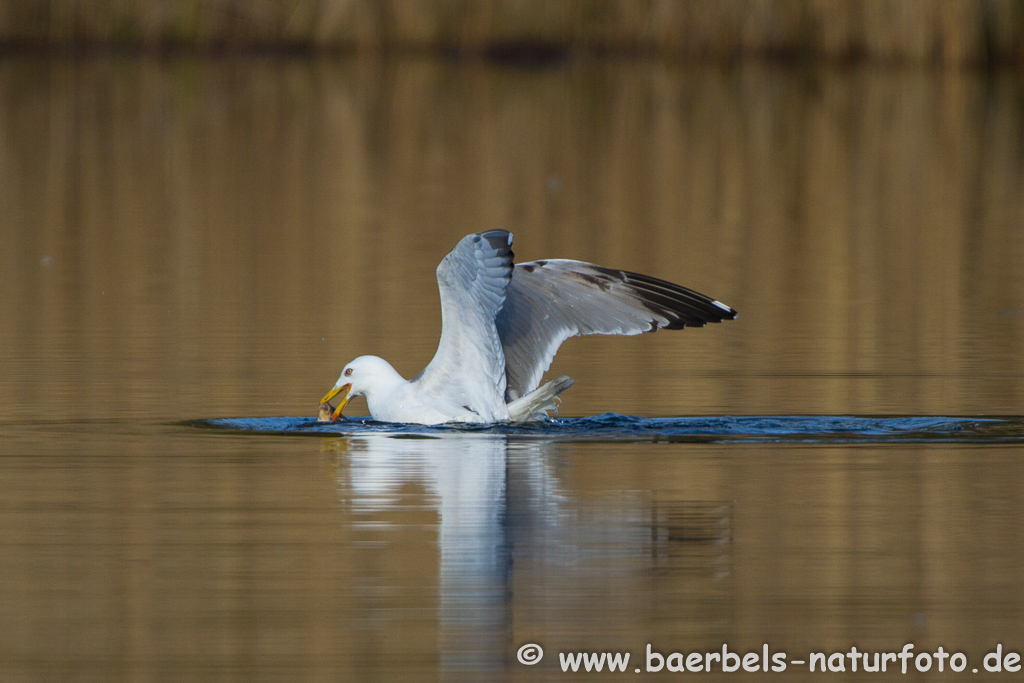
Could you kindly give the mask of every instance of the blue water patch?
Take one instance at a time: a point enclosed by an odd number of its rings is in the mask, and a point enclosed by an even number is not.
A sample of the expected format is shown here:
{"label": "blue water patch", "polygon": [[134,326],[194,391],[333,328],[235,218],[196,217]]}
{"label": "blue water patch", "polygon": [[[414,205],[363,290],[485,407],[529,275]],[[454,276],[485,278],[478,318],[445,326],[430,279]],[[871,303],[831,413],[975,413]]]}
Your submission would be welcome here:
{"label": "blue water patch", "polygon": [[812,443],[838,444],[847,443],[926,442],[983,444],[1024,442],[1024,417],[864,416],[738,416],[647,418],[608,413],[585,418],[561,418],[524,424],[460,425],[426,426],[378,422],[368,418],[352,418],[334,422],[317,422],[314,417],[225,418],[188,421],[186,425],[235,433],[333,437],[374,433],[409,438],[426,438],[454,433],[498,434],[517,438],[567,441],[706,442]]}

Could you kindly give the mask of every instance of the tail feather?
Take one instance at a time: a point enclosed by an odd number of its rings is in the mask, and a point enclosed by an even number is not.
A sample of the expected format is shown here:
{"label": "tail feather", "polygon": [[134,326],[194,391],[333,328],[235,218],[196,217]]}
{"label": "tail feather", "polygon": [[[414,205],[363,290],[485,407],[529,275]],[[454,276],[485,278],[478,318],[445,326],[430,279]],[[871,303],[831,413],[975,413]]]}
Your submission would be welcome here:
{"label": "tail feather", "polygon": [[546,411],[553,410],[557,413],[557,406],[556,397],[575,383],[569,376],[560,376],[520,398],[515,400],[507,405],[511,422],[520,422],[545,419],[549,416]]}

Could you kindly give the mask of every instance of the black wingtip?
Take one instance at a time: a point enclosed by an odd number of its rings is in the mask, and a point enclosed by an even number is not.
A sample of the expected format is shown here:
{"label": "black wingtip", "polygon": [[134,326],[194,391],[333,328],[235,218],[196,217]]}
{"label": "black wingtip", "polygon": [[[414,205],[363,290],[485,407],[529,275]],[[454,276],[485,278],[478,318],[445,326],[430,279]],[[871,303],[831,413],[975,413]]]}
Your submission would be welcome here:
{"label": "black wingtip", "polygon": [[738,315],[738,311],[719,301],[713,299],[712,304],[723,311],[723,317],[718,321],[725,320],[734,320]]}
{"label": "black wingtip", "polygon": [[[625,271],[607,271],[617,274],[632,290],[650,311],[666,319],[668,323],[659,327],[662,329],[676,330],[686,327],[701,327],[709,323],[715,323],[735,319],[739,313],[725,304],[693,290],[670,282],[649,276]],[[654,329],[660,328],[655,324]]]}

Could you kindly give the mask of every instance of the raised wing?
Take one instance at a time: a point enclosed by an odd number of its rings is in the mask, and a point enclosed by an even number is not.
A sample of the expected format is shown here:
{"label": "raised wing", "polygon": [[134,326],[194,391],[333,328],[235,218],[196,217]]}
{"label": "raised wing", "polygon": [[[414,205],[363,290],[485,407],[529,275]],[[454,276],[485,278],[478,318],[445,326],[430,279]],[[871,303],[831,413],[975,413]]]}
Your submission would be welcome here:
{"label": "raised wing", "polygon": [[513,400],[536,388],[560,346],[568,337],[587,334],[632,335],[664,329],[676,329],[736,318],[737,312],[728,306],[687,288],[659,279],[631,272],[610,269],[579,261],[559,259],[516,264],[505,302],[497,318],[497,329],[504,350],[506,379],[506,400]]}
{"label": "raised wing", "polygon": [[[442,332],[437,352],[428,366],[412,381],[419,383],[424,390],[436,389],[438,394],[450,397],[474,411],[497,412],[493,415],[481,415],[489,420],[508,419],[503,414],[506,383],[504,354],[494,320],[505,301],[513,269],[512,235],[502,229],[465,236],[441,262],[436,271],[440,294],[442,318]],[[489,380],[481,384],[480,377]]]}

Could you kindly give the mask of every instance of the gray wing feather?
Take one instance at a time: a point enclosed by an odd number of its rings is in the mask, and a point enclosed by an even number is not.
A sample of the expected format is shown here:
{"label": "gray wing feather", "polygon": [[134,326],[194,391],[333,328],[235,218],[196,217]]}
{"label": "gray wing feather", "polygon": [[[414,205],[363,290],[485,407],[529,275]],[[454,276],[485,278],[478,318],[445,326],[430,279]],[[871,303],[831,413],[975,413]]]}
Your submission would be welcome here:
{"label": "gray wing feather", "polygon": [[517,264],[496,322],[504,353],[506,377],[506,400],[513,400],[537,388],[544,373],[549,367],[560,345],[570,336],[593,334],[632,335],[663,329],[677,329],[735,318],[736,311],[712,298],[673,283],[640,274],[606,268],[578,261],[558,259]]}
{"label": "gray wing feather", "polygon": [[466,236],[440,263],[436,272],[441,301],[442,331],[438,349],[430,364],[413,381],[425,386],[446,386],[449,391],[459,377],[490,377],[500,397],[505,395],[505,363],[500,339],[494,321],[506,298],[506,291],[511,280],[513,267],[512,236],[508,231],[494,230]]}

